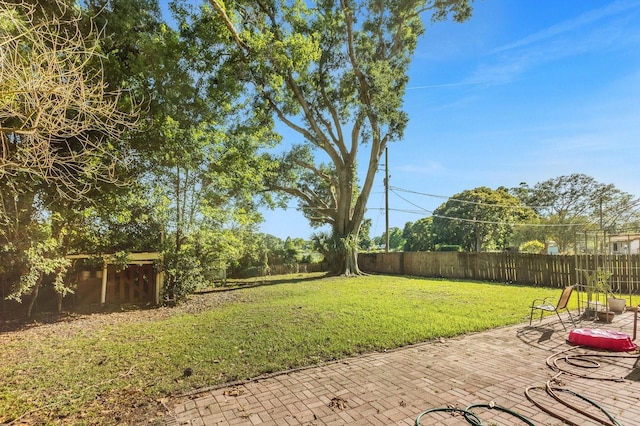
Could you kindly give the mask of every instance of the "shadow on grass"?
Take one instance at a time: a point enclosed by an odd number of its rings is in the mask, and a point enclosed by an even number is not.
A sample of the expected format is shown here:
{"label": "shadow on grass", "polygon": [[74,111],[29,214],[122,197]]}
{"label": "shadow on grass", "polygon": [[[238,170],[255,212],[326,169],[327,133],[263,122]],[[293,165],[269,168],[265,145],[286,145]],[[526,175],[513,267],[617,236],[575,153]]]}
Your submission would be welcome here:
{"label": "shadow on grass", "polygon": [[282,284],[289,284],[307,282],[318,281],[332,276],[327,274],[315,275],[300,274],[295,276],[290,277],[274,278],[266,277],[262,280],[250,281],[246,281],[234,280],[222,285],[218,287],[203,289],[196,292],[195,294],[206,294],[220,292],[229,292],[243,289],[268,286]]}
{"label": "shadow on grass", "polygon": [[[11,332],[18,332],[50,324],[63,323],[69,323],[90,317],[99,317],[122,312],[135,312],[152,311],[162,307],[175,307],[176,303],[155,305],[154,303],[134,304],[94,304],[69,308],[59,313],[49,311],[35,312],[30,319],[25,317],[26,309],[17,309],[7,312],[0,313],[0,334]],[[226,292],[250,288],[282,284],[299,283],[320,280],[326,278],[326,274],[313,273],[315,274],[301,274],[267,277],[263,280],[247,281],[234,280],[225,286],[202,290],[195,293],[195,295],[204,295],[209,293]]]}
{"label": "shadow on grass", "polygon": [[375,274],[370,275],[385,275],[401,277],[411,280],[434,281],[457,282],[464,284],[475,283],[484,285],[497,286],[503,287],[504,286],[517,287],[536,288],[553,291],[558,290],[562,290],[562,287],[548,286],[537,286],[530,284],[526,284],[514,282],[498,281],[488,281],[476,279],[453,278],[441,277],[428,277],[408,275]]}
{"label": "shadow on grass", "polygon": [[50,324],[63,323],[69,323],[92,316],[109,315],[115,313],[133,311],[149,311],[162,306],[149,303],[145,304],[107,304],[103,306],[96,304],[81,307],[71,310],[65,310],[61,312],[50,312],[46,311],[34,313],[31,318],[26,318],[24,310],[18,310],[0,315],[0,334],[10,332],[18,332]]}

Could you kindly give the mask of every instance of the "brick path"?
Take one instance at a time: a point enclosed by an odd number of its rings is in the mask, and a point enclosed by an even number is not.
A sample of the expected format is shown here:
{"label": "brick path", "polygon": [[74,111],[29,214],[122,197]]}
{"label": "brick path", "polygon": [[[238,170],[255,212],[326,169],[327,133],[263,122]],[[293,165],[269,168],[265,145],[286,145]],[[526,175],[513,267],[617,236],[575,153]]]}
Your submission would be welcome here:
{"label": "brick path", "polygon": [[[523,324],[455,338],[420,344],[385,353],[373,353],[315,367],[247,382],[231,388],[227,387],[200,392],[177,402],[166,426],[194,425],[414,425],[416,417],[425,410],[438,407],[464,408],[468,405],[491,402],[516,411],[532,420],[537,425],[558,425],[563,423],[542,411],[526,399],[524,391],[528,386],[543,386],[555,373],[545,364],[548,356],[567,349],[569,353],[594,352],[572,347],[565,343],[567,334],[557,320],[551,317],[540,324]],[[609,377],[628,377],[624,382],[597,380],[566,374],[561,375],[562,385],[595,401],[604,407],[624,426],[640,425],[640,360],[631,358],[620,359],[599,358],[602,367],[596,370],[580,368],[579,374],[596,374]],[[531,393],[549,408],[570,418],[578,425],[599,424],[550,399],[542,390]],[[609,328],[633,335],[633,313],[627,312],[617,316],[610,325],[585,321],[577,323],[580,328]],[[516,425],[525,423],[501,411],[478,408],[473,410],[485,425]],[[466,425],[464,418],[447,413],[432,413],[421,418],[421,425]],[[582,406],[586,405],[575,398],[570,402]],[[572,398],[565,393],[561,393],[562,398]]]}

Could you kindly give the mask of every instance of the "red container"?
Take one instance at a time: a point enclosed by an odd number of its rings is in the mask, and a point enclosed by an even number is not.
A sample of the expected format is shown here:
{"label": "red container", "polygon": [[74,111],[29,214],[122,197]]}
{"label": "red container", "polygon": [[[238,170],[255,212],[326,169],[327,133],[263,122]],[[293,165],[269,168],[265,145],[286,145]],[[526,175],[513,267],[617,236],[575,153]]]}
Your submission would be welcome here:
{"label": "red container", "polygon": [[611,330],[593,329],[574,329],[569,333],[568,342],[572,344],[613,351],[623,352],[635,350],[637,346],[627,334]]}

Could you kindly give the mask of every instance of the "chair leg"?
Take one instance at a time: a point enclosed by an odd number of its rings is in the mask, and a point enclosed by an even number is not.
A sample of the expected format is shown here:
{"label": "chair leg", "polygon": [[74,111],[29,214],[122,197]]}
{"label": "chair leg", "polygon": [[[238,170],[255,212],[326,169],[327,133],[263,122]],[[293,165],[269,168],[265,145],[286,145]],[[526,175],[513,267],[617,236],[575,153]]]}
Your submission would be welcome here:
{"label": "chair leg", "polygon": [[558,317],[559,318],[562,325],[565,331],[566,331],[566,327],[561,317],[559,312],[557,311],[559,310],[555,310],[555,312]]}
{"label": "chair leg", "polygon": [[530,327],[532,323],[532,318],[534,309],[533,305],[531,308],[530,319]]}
{"label": "chair leg", "polygon": [[543,318],[543,315],[545,311],[546,310],[540,309],[540,317],[539,322],[541,322]]}
{"label": "chair leg", "polygon": [[574,327],[575,328],[577,327],[573,318],[569,309],[566,309],[568,314],[569,314],[569,316]]}

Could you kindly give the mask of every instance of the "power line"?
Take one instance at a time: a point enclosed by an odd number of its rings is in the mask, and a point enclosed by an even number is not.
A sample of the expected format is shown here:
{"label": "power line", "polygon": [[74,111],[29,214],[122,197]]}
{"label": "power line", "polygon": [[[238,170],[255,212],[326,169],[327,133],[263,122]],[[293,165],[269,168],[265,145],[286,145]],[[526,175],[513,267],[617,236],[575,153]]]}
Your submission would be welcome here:
{"label": "power line", "polygon": [[402,192],[410,193],[434,198],[438,198],[456,202],[464,204],[481,205],[486,206],[506,208],[522,208],[541,209],[550,208],[550,206],[531,206],[524,204],[515,205],[495,204],[491,204],[484,202],[459,199],[454,197],[441,195],[429,194],[397,187],[390,187],[390,189]]}
{"label": "power line", "polygon": [[[524,227],[528,226],[533,227],[551,227],[555,228],[560,227],[583,226],[586,224],[584,223],[554,224],[527,223],[515,222],[488,221],[475,219],[471,219],[441,215],[434,214],[434,212],[418,205],[408,200],[397,193],[396,191],[392,190],[394,194],[404,201],[417,208],[422,212],[430,213],[432,217],[435,217],[443,219],[469,223],[492,224],[498,225],[519,226]],[[489,206],[486,202],[483,206]]]}

